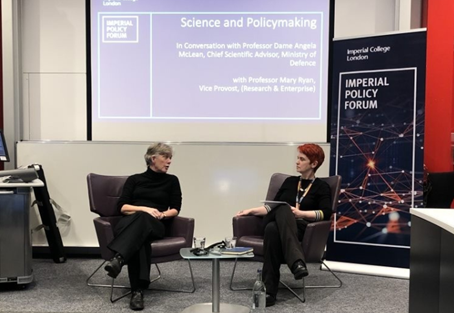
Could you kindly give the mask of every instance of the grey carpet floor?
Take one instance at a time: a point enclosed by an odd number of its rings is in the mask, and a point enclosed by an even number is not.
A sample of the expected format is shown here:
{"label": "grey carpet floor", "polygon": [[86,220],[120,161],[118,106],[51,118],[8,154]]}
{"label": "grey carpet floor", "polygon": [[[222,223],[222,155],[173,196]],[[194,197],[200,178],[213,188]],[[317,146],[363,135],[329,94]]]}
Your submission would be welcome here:
{"label": "grey carpet floor", "polygon": [[[132,312],[129,308],[129,297],[124,298],[115,303],[110,303],[110,289],[86,286],[85,280],[96,268],[101,263],[101,259],[68,259],[67,263],[57,264],[47,259],[33,259],[34,281],[23,289],[17,289],[14,285],[0,284],[0,312]],[[329,313],[358,312],[378,313],[391,312],[408,312],[408,299],[409,281],[405,280],[353,274],[337,273],[344,283],[340,289],[308,289],[306,295],[306,303],[302,303],[284,288],[279,291],[278,300],[275,306],[266,309],[266,313],[281,312],[285,313],[296,312]],[[191,261],[197,289],[194,293],[179,293],[149,290],[145,292],[145,312],[167,313],[180,312],[189,306],[198,303],[211,302],[211,261]],[[187,262],[183,260],[159,265],[163,277],[152,286],[164,288],[190,288],[190,277]],[[234,261],[221,261],[221,302],[251,306],[251,291],[231,291],[228,286]],[[255,279],[256,270],[262,266],[258,262],[240,262],[237,268],[237,284],[251,286]],[[321,271],[315,266],[309,266],[310,275],[306,279],[306,285],[336,283],[329,272]],[[287,268],[283,266],[281,271],[283,280],[296,284]],[[95,281],[109,283],[104,271],[100,270],[93,278]],[[116,280],[120,283],[127,284],[127,273],[126,268]],[[122,290],[115,290],[118,295]]]}

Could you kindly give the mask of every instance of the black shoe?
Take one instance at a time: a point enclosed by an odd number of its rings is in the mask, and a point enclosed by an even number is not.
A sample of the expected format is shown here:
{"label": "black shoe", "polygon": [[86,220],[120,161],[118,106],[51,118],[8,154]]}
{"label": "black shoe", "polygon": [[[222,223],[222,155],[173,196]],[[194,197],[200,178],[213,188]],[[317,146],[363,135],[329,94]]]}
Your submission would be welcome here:
{"label": "black shoe", "polygon": [[108,276],[115,278],[118,276],[121,271],[122,267],[124,264],[125,263],[123,257],[120,255],[118,254],[108,262],[107,263],[104,268],[107,272]]}
{"label": "black shoe", "polygon": [[308,276],[308,274],[309,274],[305,264],[302,260],[297,260],[293,265],[291,270],[293,274],[295,279],[298,280],[302,279],[304,277]]}
{"label": "black shoe", "polygon": [[266,297],[266,307],[269,307],[275,305],[276,301],[276,296],[269,294],[267,294]]}
{"label": "black shoe", "polygon": [[130,302],[130,309],[135,310],[143,310],[144,308],[143,294],[142,290],[135,290],[137,291],[132,291],[132,294]]}

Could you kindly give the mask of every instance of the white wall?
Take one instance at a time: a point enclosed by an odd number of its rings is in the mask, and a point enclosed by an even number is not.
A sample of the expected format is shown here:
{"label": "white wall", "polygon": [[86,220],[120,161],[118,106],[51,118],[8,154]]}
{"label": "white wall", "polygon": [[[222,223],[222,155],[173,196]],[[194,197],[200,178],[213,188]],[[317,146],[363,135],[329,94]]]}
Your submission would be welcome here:
{"label": "white wall", "polygon": [[[9,146],[19,139],[30,140],[66,140],[64,143],[23,142],[17,145],[17,165],[36,163],[42,164],[45,170],[51,196],[73,215],[73,220],[69,228],[63,231],[64,244],[70,246],[96,246],[92,220],[93,216],[88,210],[85,177],[89,172],[126,175],[140,171],[141,160],[146,144],[70,142],[86,139],[85,30],[85,0],[2,0],[3,70],[5,129]],[[294,173],[294,146],[282,145],[222,145],[184,144],[178,147],[172,170],[182,181],[184,196],[184,215],[196,218],[196,234],[207,236],[209,241],[221,239],[231,233],[231,217],[237,210],[255,205],[264,196],[269,177],[275,171]],[[414,13],[410,12],[421,0],[337,0],[335,8],[335,37],[349,37],[408,29],[414,25]],[[34,239],[35,244],[44,243],[42,235],[37,234]],[[320,171],[320,175],[328,175],[328,168],[326,163]],[[14,168],[16,164],[12,161],[6,168]],[[11,149],[10,155],[14,158],[15,151]]]}
{"label": "white wall", "polygon": [[85,0],[22,0],[21,20],[22,66],[23,123],[22,125],[23,135],[22,139],[29,140],[47,139],[52,140],[86,140],[86,85]]}
{"label": "white wall", "polygon": [[337,0],[335,3],[335,28],[334,37],[338,38],[368,35],[399,30],[396,24],[396,0]]}

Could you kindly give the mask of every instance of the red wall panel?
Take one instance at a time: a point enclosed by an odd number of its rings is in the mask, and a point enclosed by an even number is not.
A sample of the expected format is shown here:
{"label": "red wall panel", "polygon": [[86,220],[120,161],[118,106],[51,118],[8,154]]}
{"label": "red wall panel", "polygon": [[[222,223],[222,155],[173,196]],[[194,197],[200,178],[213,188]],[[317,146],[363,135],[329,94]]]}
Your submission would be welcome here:
{"label": "red wall panel", "polygon": [[453,161],[451,149],[451,132],[454,126],[454,20],[454,1],[450,0],[431,0],[426,3],[427,39],[427,65],[426,88],[425,148],[424,155],[424,162],[429,172],[450,171],[453,169]]}

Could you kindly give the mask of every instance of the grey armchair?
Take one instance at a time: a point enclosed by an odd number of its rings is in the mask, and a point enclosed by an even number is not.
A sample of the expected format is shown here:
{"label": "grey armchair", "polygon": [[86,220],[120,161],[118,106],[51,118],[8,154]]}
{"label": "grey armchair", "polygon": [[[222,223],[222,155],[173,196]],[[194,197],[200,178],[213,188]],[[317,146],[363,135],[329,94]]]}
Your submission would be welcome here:
{"label": "grey armchair", "polygon": [[[339,278],[323,261],[324,252],[331,226],[332,221],[320,221],[308,224],[303,240],[301,243],[305,257],[307,263],[316,263],[323,264],[337,280],[338,284],[325,286],[306,286],[303,278],[303,287],[291,287],[281,280],[280,283],[286,288],[302,302],[305,302],[305,288],[341,288],[342,282]],[[263,262],[263,232],[262,217],[252,216],[233,217],[233,235],[237,237],[237,246],[246,246],[254,248],[254,256],[253,260]],[[273,200],[283,182],[289,175],[279,173],[275,173],[271,177],[266,199]],[[330,185],[332,196],[332,204],[333,212],[336,211],[341,182],[341,176],[330,176],[332,177],[320,178],[325,181]],[[249,289],[244,287],[234,287],[234,277],[237,264],[236,259],[230,281],[230,289],[235,291]],[[293,289],[303,289],[303,297],[299,296]]]}
{"label": "grey armchair", "polygon": [[[117,201],[121,194],[127,176],[107,176],[90,173],[87,177],[90,210],[100,216],[94,219],[94,223],[103,261],[87,279],[86,282],[88,286],[99,287],[107,287],[111,288],[110,301],[114,302],[131,293],[129,292],[113,300],[113,288],[129,288],[129,286],[115,285],[113,279],[111,285],[100,284],[91,282],[91,278],[102,268],[104,264],[114,256],[113,252],[106,247],[114,237],[113,228],[121,218],[121,214],[117,209]],[[160,240],[156,240],[152,242],[152,264],[154,264],[158,272],[158,276],[151,279],[151,283],[161,278],[161,272],[158,266],[159,263],[168,262],[182,259],[179,252],[181,248],[192,246],[192,242],[195,220],[191,218],[177,216],[171,221],[171,226],[166,229],[166,236]],[[192,282],[192,288],[188,290],[181,290],[159,289],[161,290],[192,293],[196,290],[191,264],[188,259],[189,268]]]}

